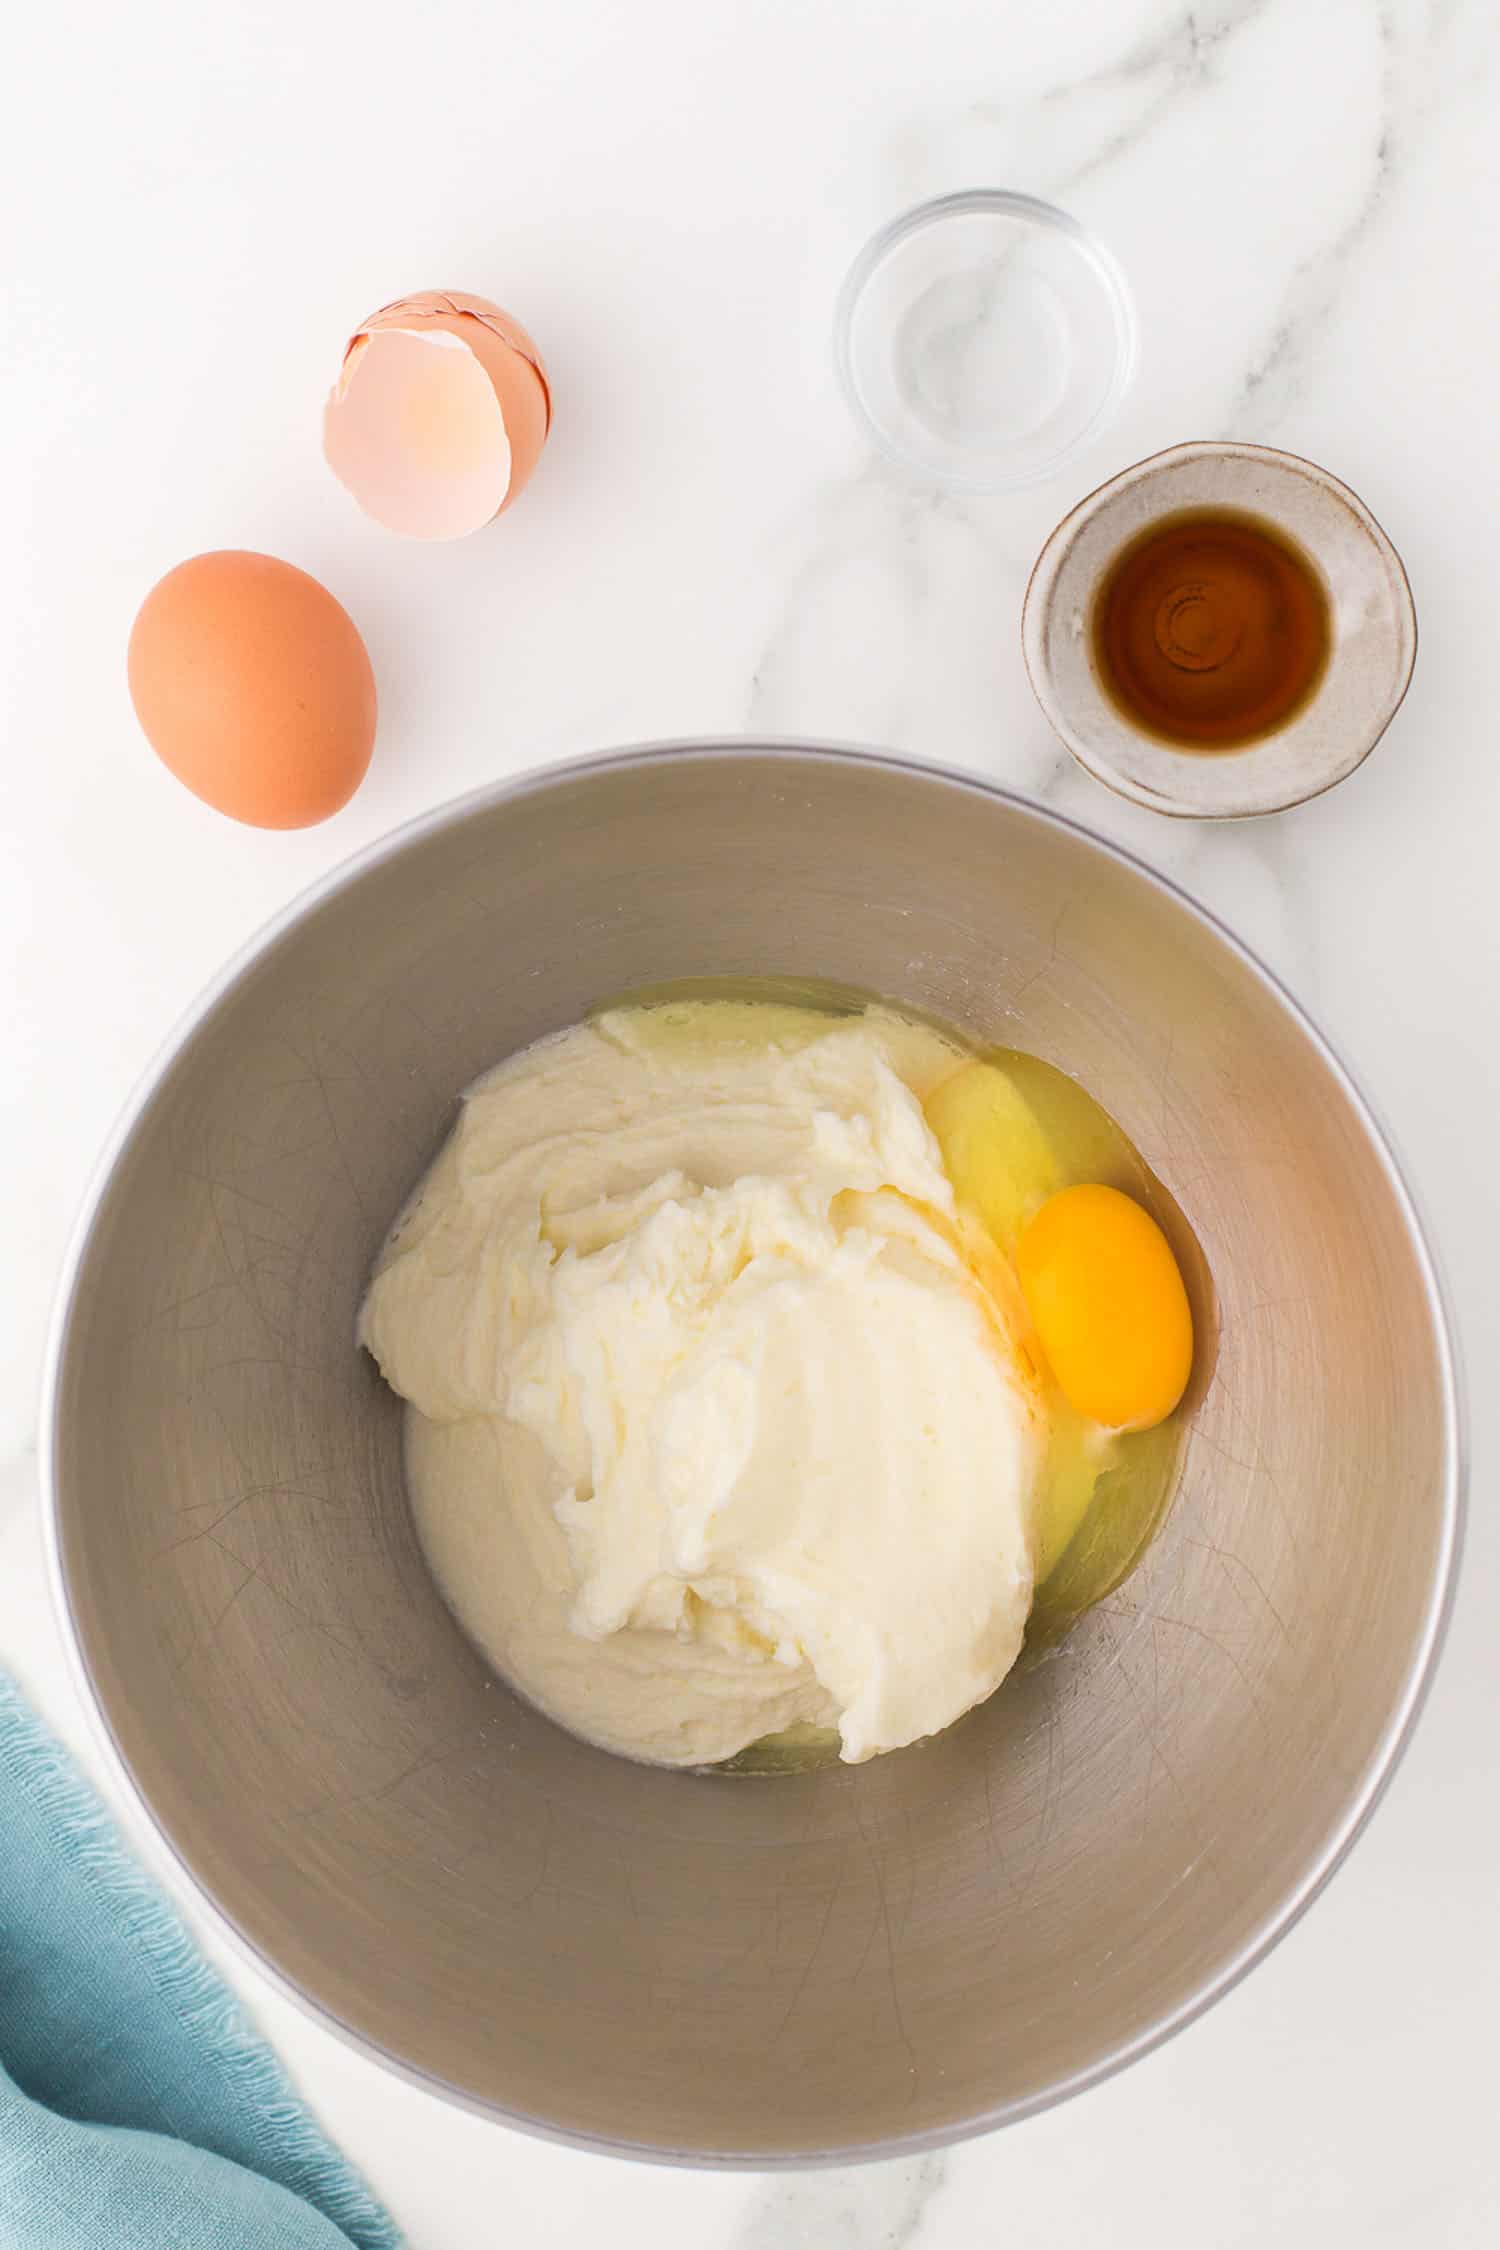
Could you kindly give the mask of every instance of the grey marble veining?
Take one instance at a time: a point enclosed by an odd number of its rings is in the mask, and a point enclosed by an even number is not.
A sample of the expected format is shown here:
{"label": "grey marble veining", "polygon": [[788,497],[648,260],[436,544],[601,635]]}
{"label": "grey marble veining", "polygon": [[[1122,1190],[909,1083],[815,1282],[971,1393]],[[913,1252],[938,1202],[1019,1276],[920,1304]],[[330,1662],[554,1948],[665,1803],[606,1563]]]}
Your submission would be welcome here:
{"label": "grey marble veining", "polygon": [[1275,428],[1295,403],[1321,338],[1337,319],[1344,293],[1358,284],[1371,246],[1410,167],[1420,161],[1452,104],[1471,97],[1493,68],[1494,12],[1455,0],[1402,0],[1400,5],[1372,5],[1369,15],[1379,34],[1379,103],[1365,125],[1347,210],[1333,221],[1329,233],[1304,250],[1286,287],[1273,330],[1247,369],[1230,413],[1237,433],[1253,437]]}
{"label": "grey marble veining", "polygon": [[921,2158],[774,2180],[757,2189],[732,2238],[732,2250],[923,2250],[948,2174],[948,2160],[939,2154]]}

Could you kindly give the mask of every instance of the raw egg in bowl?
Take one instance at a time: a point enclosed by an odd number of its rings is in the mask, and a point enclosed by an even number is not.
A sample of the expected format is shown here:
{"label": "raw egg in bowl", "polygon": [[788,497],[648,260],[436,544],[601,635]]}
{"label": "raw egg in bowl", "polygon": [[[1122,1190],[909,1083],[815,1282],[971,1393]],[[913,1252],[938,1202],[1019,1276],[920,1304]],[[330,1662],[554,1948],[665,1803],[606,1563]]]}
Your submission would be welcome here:
{"label": "raw egg in bowl", "polygon": [[[429,817],[355,861],[287,913],[208,994],[123,1121],[84,1216],[58,1318],[43,1436],[56,1571],[84,1673],[123,1771],[201,1894],[282,1983],[370,2055],[476,2110],[585,2145],[682,2162],[798,2164],[927,2148],[1029,2113],[1093,2083],[1184,2024],[1259,1959],[1309,1902],[1361,1827],[1411,1730],[1440,1642],[1457,1547],[1463,1437],[1448,1323],[1425,1235],[1390,1147],[1328,1043],[1245,948],[1173,886],[1080,828],[972,779],[873,755],[742,743],[645,750],[521,779]],[[995,1184],[978,1165],[968,1199],[1006,1236],[1057,1388],[1130,1447],[1181,1432],[1169,1506],[1115,1591],[1071,1614],[1066,1573],[1091,1571],[1084,1520],[1054,1572],[1060,1630],[946,1733],[863,1763],[763,1778],[647,1767],[590,1746],[508,1691],[462,1631],[426,1569],[407,1499],[400,1404],[355,1342],[355,1318],[389,1223],[452,1129],[459,1097],[485,1070],[619,995],[684,980],[803,980],[852,988],[960,1032],[984,1066],[1021,1054],[1085,1092],[1123,1132],[1167,1201],[1100,1167]],[[1181,1304],[1154,1234],[1082,1188],[1111,1188],[1162,1230],[1195,1330],[1187,1393],[1151,1428],[1182,1376]],[[974,1148],[1009,1098],[983,1082],[925,1129]],[[1120,1273],[1157,1297],[1149,1350],[1117,1318]],[[1001,1067],[1031,1110],[1049,1096]]]}

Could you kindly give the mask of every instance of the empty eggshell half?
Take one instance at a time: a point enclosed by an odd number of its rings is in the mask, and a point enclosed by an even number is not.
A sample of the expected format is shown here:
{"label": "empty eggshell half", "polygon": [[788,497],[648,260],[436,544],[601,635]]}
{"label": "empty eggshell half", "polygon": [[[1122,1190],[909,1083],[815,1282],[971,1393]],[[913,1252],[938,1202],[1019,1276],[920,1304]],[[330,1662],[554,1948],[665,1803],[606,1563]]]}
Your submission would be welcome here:
{"label": "empty eggshell half", "polygon": [[489,300],[455,291],[432,291],[397,299],[369,318],[352,337],[324,413],[323,452],[334,473],[364,511],[383,526],[411,538],[438,540],[462,537],[492,520],[518,495],[535,467],[551,423],[550,389],[537,347],[521,325]]}

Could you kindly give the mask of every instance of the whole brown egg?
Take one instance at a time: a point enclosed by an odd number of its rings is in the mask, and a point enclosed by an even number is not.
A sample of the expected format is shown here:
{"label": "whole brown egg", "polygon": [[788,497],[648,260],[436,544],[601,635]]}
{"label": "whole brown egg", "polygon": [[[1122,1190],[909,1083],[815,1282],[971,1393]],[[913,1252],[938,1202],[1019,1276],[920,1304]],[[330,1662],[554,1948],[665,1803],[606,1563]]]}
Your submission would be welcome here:
{"label": "whole brown egg", "polygon": [[369,766],[376,725],[376,686],[365,645],[347,612],[313,577],[284,561],[249,550],[206,552],[175,567],[151,590],[135,619],[128,648],[130,695],[149,742],[174,776],[214,809],[246,824],[275,829],[299,828],[323,821],[350,800]]}

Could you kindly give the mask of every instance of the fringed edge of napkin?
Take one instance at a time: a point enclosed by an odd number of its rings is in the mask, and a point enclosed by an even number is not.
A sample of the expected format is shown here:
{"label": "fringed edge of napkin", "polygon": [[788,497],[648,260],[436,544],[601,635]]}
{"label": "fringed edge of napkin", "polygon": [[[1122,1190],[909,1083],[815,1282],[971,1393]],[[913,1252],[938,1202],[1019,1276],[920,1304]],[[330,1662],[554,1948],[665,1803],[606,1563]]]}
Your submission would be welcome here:
{"label": "fringed edge of napkin", "polygon": [[272,2176],[321,2210],[361,2250],[403,2250],[403,2237],[349,2161],[324,2134],[265,2041],[199,1948],[156,1883],[129,1853],[111,1816],[62,1744],[52,1737],[8,1674],[0,1670],[0,1760],[20,1777],[29,1795],[148,1970],[153,1982],[255,2125],[255,2138],[278,2163]]}

